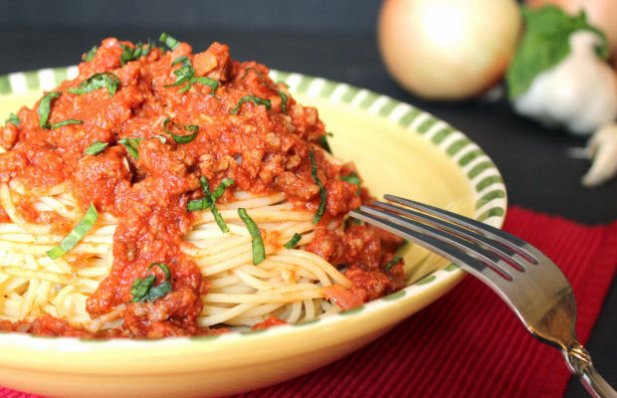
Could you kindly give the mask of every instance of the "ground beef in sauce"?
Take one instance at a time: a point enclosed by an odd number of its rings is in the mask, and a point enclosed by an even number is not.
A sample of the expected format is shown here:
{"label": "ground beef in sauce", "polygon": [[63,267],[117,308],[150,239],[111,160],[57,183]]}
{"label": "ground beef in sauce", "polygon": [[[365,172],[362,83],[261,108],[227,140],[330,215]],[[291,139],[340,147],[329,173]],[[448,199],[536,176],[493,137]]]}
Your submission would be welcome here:
{"label": "ground beef in sauce", "polygon": [[[205,176],[215,187],[225,178],[234,178],[234,189],[259,194],[282,192],[295,207],[316,213],[320,203],[319,188],[311,174],[310,151],[314,152],[319,180],[325,185],[327,198],[324,216],[317,226],[314,240],[306,249],[323,257],[343,270],[354,285],[347,293],[364,302],[401,288],[404,282],[401,262],[385,270],[401,240],[365,225],[351,225],[345,230],[332,231],[327,228],[332,222],[342,224],[347,213],[369,199],[366,190],[340,178],[353,171],[353,165],[331,163],[319,147],[326,132],[316,109],[299,105],[289,94],[285,85],[274,83],[268,76],[268,68],[258,63],[233,61],[225,44],[213,43],[206,51],[194,53],[189,43],[181,43],[170,52],[154,46],[146,55],[123,64],[121,57],[126,47],[133,48],[133,43],[110,38],[103,40],[93,58],[79,65],[79,76],[62,83],[55,91],[62,93],[52,102],[49,124],[75,118],[84,124],[48,129],[39,127],[38,104],[18,110],[19,125],[7,124],[0,135],[0,144],[9,151],[0,155],[0,182],[17,181],[29,187],[43,189],[65,182],[69,185],[84,212],[93,203],[99,212],[109,212],[118,218],[119,224],[114,236],[112,271],[87,301],[87,311],[94,317],[108,313],[126,303],[123,326],[95,337],[157,337],[219,333],[197,325],[197,317],[203,308],[200,296],[208,290],[195,263],[179,250],[180,240],[190,229],[193,216],[186,211],[186,201],[200,196],[199,176]],[[165,262],[171,271],[173,292],[153,303],[131,303],[131,285],[138,278],[144,277],[153,262]],[[25,331],[39,335],[95,336],[47,314],[30,323],[0,321],[0,330]],[[80,95],[68,92],[97,73],[113,73],[121,83],[113,95],[103,88]],[[182,56],[190,60],[195,76],[209,78],[219,83],[214,96],[210,85],[194,83],[183,93],[184,85],[173,86],[182,63],[172,64]],[[185,134],[181,126],[198,126],[200,134],[190,143],[178,144],[168,136],[164,144],[159,137],[164,134],[163,122],[169,118],[177,134]],[[46,216],[25,203],[19,211],[31,222],[44,222]],[[96,156],[84,156],[83,151],[95,141],[109,143],[104,152]],[[139,138],[138,157],[132,156],[120,142],[124,138]],[[270,101],[270,108],[250,101],[243,104],[232,114],[240,99],[249,95]],[[72,225],[49,219],[59,226],[57,233],[67,233]],[[258,327],[266,327],[281,323],[273,318]],[[0,210],[1,221],[8,221],[6,213]],[[221,200],[230,200],[230,189]]]}

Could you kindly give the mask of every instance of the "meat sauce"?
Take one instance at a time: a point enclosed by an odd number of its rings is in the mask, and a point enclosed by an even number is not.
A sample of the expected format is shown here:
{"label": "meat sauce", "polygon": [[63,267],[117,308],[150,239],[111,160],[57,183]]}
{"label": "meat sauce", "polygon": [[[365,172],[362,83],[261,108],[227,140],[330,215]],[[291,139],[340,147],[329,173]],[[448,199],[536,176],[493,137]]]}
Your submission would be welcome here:
{"label": "meat sauce", "polygon": [[[72,119],[84,124],[41,129],[37,103],[32,109],[24,107],[18,111],[19,125],[7,124],[0,135],[0,144],[8,151],[0,155],[0,182],[19,181],[34,192],[42,192],[61,183],[67,184],[84,212],[92,203],[99,212],[110,212],[119,222],[113,240],[114,261],[111,272],[87,301],[87,310],[92,317],[102,316],[125,304],[123,326],[96,336],[159,338],[167,336],[219,333],[198,326],[197,318],[202,309],[201,295],[207,293],[207,287],[195,263],[179,250],[181,239],[191,228],[193,215],[186,211],[187,201],[201,197],[199,177],[204,175],[213,187],[225,178],[234,178],[233,190],[247,191],[258,195],[281,191],[298,208],[316,213],[320,203],[319,189],[311,175],[310,151],[314,153],[319,178],[327,192],[325,212],[316,229],[315,238],[306,248],[341,268],[353,283],[352,290],[330,291],[330,299],[342,306],[353,306],[401,288],[404,283],[401,262],[385,270],[401,240],[365,225],[351,225],[344,231],[333,231],[325,228],[332,220],[341,222],[346,213],[370,198],[365,190],[341,178],[355,172],[351,164],[338,165],[328,161],[323,151],[317,149],[326,133],[315,108],[301,106],[288,94],[286,86],[272,82],[265,66],[254,62],[239,62],[231,59],[227,45],[214,43],[205,51],[195,54],[187,43],[181,43],[171,51],[153,46],[146,55],[122,65],[122,55],[126,48],[135,49],[133,43],[110,38],[103,40],[92,60],[79,64],[79,77],[63,82],[55,91],[62,93],[51,103],[49,124]],[[144,277],[153,262],[167,263],[172,275],[173,292],[151,303],[132,303],[130,288],[136,279]],[[88,332],[74,328],[64,321],[45,315],[29,323],[0,322],[0,330],[16,330],[45,335],[90,336]],[[21,216],[34,223],[53,223],[55,232],[67,234],[75,223],[56,215],[37,212],[29,203],[19,203]],[[79,95],[69,92],[97,73],[111,73],[119,79],[119,88],[112,94],[103,88]],[[189,59],[196,77],[206,77],[219,84],[214,93],[212,85],[194,83],[185,91],[183,85],[174,86],[183,63],[173,61],[181,57]],[[159,137],[165,134],[163,124],[169,117],[174,134],[186,135],[181,126],[196,125],[200,131],[192,142],[180,144],[168,138],[164,144]],[[95,141],[108,143],[108,147],[96,156],[84,155],[84,150]],[[140,138],[137,159],[120,142],[124,138]],[[234,109],[245,95],[270,100],[270,106],[248,101]],[[231,200],[232,189],[228,189],[221,201]],[[9,222],[6,212],[0,211],[0,221]],[[161,272],[153,270],[159,283],[164,277]]]}

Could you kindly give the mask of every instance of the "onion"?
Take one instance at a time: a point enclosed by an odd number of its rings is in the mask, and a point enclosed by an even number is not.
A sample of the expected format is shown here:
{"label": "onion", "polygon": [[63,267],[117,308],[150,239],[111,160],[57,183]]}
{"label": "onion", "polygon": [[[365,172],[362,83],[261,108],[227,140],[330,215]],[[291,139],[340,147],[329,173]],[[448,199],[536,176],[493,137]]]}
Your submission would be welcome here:
{"label": "onion", "polygon": [[521,26],[521,18],[516,2],[511,0],[385,0],[380,13],[378,29],[381,55],[390,74],[403,86],[415,94],[432,99],[461,99],[481,94],[502,77],[515,50]]}
{"label": "onion", "polygon": [[617,61],[617,32],[617,0],[525,0],[525,4],[533,8],[539,7],[550,4],[558,6],[568,13],[573,15],[577,14],[580,10],[585,10],[587,18],[590,23],[603,31],[606,35],[609,42],[610,50],[614,60]]}

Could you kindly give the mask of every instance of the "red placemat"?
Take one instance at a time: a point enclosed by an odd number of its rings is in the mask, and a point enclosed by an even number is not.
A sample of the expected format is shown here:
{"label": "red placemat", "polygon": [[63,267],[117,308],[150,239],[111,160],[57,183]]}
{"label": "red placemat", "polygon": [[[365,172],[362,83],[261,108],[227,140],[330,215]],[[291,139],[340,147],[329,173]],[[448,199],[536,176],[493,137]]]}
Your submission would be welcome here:
{"label": "red placemat", "polygon": [[[468,277],[450,293],[436,303],[403,323],[391,332],[365,348],[333,364],[312,373],[275,386],[236,396],[238,398],[327,397],[374,397],[381,396],[404,397],[559,397],[563,395],[569,375],[559,352],[533,339],[502,301],[484,285],[472,277]],[[510,208],[504,229],[532,243],[558,263],[573,285],[578,305],[577,335],[583,343],[587,340],[617,268],[617,222],[610,225],[590,227],[577,224],[559,217],[553,217],[514,207]],[[21,398],[36,398],[30,395],[0,388],[0,397]]]}

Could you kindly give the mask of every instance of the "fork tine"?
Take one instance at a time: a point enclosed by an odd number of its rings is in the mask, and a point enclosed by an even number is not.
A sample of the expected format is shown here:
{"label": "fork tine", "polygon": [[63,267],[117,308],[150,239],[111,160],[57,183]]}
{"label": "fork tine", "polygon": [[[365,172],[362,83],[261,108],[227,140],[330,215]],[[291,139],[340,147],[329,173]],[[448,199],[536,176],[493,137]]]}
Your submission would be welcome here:
{"label": "fork tine", "polygon": [[499,264],[500,259],[492,253],[452,234],[401,216],[365,206],[361,206],[359,210],[352,211],[349,215],[378,226],[400,236],[403,236],[435,252],[469,270],[477,271],[478,277],[485,278],[493,271],[505,280],[512,281],[513,277],[507,269]]}
{"label": "fork tine", "polygon": [[462,238],[481,245],[485,249],[494,253],[507,263],[519,271],[524,271],[526,268],[526,258],[514,257],[518,253],[507,246],[501,244],[490,238],[447,221],[431,216],[430,214],[392,204],[375,201],[372,206],[379,208],[417,220],[437,228],[444,230]]}
{"label": "fork tine", "polygon": [[533,264],[538,264],[538,259],[535,254],[526,249],[529,245],[522,240],[499,229],[478,221],[467,218],[446,210],[393,195],[385,194],[384,198],[395,203],[425,212],[432,215],[435,215],[456,225],[466,228],[484,236],[491,238],[515,252]]}

